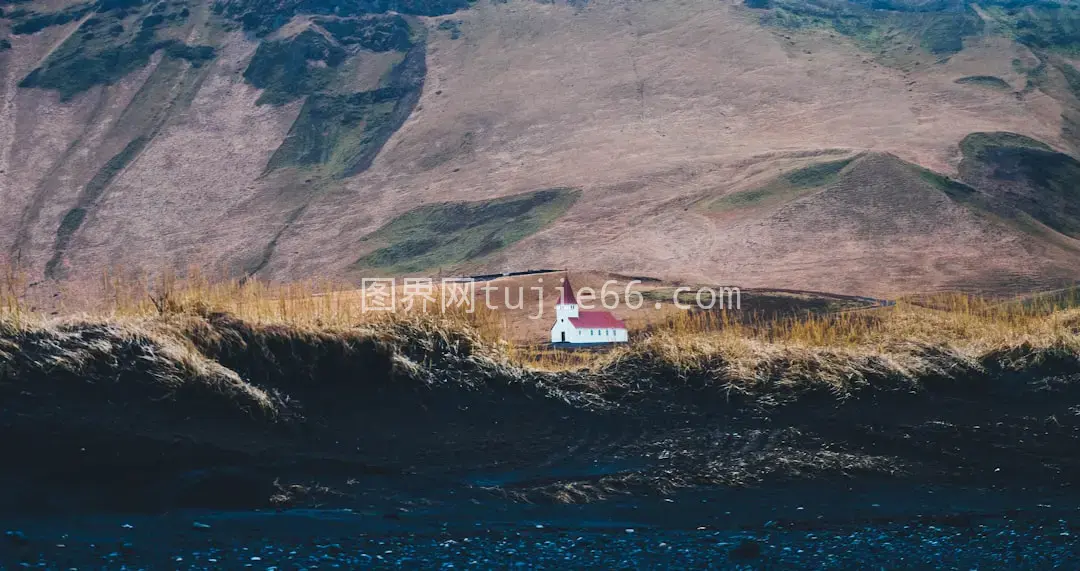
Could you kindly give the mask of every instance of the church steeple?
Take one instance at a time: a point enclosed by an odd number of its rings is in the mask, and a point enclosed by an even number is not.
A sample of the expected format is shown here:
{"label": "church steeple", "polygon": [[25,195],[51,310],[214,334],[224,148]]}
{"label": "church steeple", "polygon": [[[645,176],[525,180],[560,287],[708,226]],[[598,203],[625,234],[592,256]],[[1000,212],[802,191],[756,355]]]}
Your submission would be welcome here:
{"label": "church steeple", "polygon": [[577,318],[579,314],[578,304],[567,274],[561,285],[561,289],[560,296],[555,308],[557,319]]}
{"label": "church steeple", "polygon": [[558,304],[561,305],[577,305],[577,303],[575,295],[568,276],[563,281],[562,288]]}

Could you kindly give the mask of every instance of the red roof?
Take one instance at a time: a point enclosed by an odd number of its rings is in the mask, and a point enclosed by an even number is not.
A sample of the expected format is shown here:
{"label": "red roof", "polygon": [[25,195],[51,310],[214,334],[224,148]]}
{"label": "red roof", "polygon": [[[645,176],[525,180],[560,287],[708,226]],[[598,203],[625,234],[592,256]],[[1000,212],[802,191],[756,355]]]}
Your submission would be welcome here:
{"label": "red roof", "polygon": [[563,305],[577,305],[575,294],[567,276],[561,287],[561,292],[558,304]]}
{"label": "red roof", "polygon": [[607,311],[580,311],[578,318],[569,318],[572,325],[576,328],[619,329],[625,329],[625,324],[611,313]]}

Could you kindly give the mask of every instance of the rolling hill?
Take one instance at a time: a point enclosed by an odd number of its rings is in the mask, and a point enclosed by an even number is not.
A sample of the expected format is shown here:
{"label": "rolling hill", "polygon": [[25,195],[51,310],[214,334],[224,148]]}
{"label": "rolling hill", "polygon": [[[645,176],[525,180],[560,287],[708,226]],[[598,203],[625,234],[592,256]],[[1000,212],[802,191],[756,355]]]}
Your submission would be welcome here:
{"label": "rolling hill", "polygon": [[117,266],[155,271],[197,265],[234,275],[278,279],[394,273],[475,272],[567,267],[756,287],[798,288],[878,295],[955,288],[1006,293],[1073,283],[1080,272],[1080,3],[1043,0],[874,0],[638,1],[428,0],[328,2],[324,0],[31,0],[0,3],[0,259],[22,266],[41,284],[97,279],[103,268]]}

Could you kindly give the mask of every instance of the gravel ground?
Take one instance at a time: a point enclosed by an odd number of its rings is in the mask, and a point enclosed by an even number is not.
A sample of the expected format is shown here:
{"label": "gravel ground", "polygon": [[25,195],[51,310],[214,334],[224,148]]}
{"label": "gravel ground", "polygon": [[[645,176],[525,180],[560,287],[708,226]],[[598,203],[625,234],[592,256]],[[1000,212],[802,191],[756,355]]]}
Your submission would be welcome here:
{"label": "gravel ground", "polygon": [[376,567],[432,568],[684,568],[720,567],[773,568],[833,568],[1080,569],[1080,520],[998,516],[951,526],[909,522],[858,526],[822,526],[818,529],[781,529],[772,522],[757,530],[669,529],[662,527],[603,527],[605,523],[576,528],[538,523],[492,526],[476,523],[472,531],[459,524],[442,530],[350,532],[358,527],[349,518],[325,517],[315,512],[303,514],[261,514],[249,517],[195,520],[188,514],[120,520],[90,520],[36,521],[28,531],[8,529],[3,538],[2,568],[91,569],[202,569],[227,568],[280,569],[342,569]]}

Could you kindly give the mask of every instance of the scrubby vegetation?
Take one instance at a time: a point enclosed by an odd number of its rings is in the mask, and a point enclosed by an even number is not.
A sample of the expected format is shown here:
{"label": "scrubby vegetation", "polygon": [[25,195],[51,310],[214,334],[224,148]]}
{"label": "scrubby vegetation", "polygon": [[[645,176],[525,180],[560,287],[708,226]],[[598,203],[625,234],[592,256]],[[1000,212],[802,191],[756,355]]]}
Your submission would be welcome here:
{"label": "scrubby vegetation", "polygon": [[399,13],[390,15],[376,15],[354,18],[327,18],[321,17],[313,18],[313,22],[327,31],[341,44],[347,46],[355,45],[368,50],[379,52],[395,50],[406,51],[413,46],[412,33],[409,23]]}
{"label": "scrubby vegetation", "polygon": [[813,188],[828,185],[835,181],[841,171],[858,157],[844,159],[819,163],[795,170],[786,174],[781,177],[793,186],[801,188]]}
{"label": "scrubby vegetation", "polygon": [[[935,55],[946,56],[962,50],[964,38],[981,33],[986,25],[972,8],[975,3],[958,0],[944,0],[928,2],[911,2],[899,0],[812,0],[808,1],[780,0],[748,0],[744,3],[751,8],[771,11],[763,16],[764,23],[794,29],[816,26],[834,30],[855,40],[869,50],[883,56],[893,50],[902,51],[916,45]],[[993,0],[976,4],[991,17],[998,31],[1034,49],[1045,49],[1074,54],[1080,53],[1080,7],[1076,3],[1053,0]]]}
{"label": "scrubby vegetation", "polygon": [[459,39],[461,36],[460,24],[463,23],[459,20],[444,20],[436,27],[440,30],[448,31],[450,35],[450,39],[455,40]]}
{"label": "scrubby vegetation", "polygon": [[983,161],[992,160],[994,154],[1001,148],[1032,149],[1051,152],[1054,150],[1049,145],[1026,136],[1008,132],[982,132],[970,134],[961,141],[960,148],[964,156]]}
{"label": "scrubby vegetation", "polygon": [[409,24],[399,15],[361,18],[339,19],[318,18],[313,21],[323,30],[309,28],[291,37],[261,42],[244,73],[244,78],[251,84],[265,91],[257,103],[280,105],[316,93],[329,93],[337,91],[336,87],[347,82],[340,75],[346,60],[351,57],[361,57],[349,46],[375,51],[408,51],[413,45]]}
{"label": "scrubby vegetation", "polygon": [[400,215],[364,239],[366,243],[377,245],[377,249],[359,259],[354,265],[359,268],[370,268],[392,273],[418,271],[440,267],[449,267],[469,261],[473,261],[506,247],[538,231],[567,211],[579,197],[580,191],[566,188],[555,188],[478,202],[455,202],[425,205]]}

